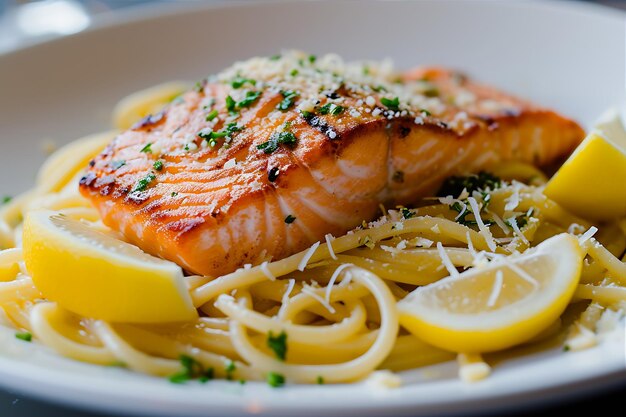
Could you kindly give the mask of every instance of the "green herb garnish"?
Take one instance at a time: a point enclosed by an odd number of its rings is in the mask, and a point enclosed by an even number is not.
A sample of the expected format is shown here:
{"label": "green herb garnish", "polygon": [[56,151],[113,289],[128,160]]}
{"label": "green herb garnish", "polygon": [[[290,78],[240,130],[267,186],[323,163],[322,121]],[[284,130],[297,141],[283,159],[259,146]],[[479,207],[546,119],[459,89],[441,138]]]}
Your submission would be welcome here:
{"label": "green herb garnish", "polygon": [[402,217],[405,219],[409,219],[415,216],[416,214],[415,212],[407,208],[402,207],[401,210]]}
{"label": "green herb garnish", "polygon": [[308,60],[310,64],[315,63],[315,62],[317,58],[316,56],[311,54],[311,55],[308,56]]}
{"label": "green herb garnish", "polygon": [[262,92],[260,91],[249,91],[246,93],[246,97],[237,103],[237,108],[241,108],[248,107],[251,105],[261,96]]}
{"label": "green herb garnish", "polygon": [[284,221],[286,224],[290,224],[294,222],[296,219],[296,217],[290,214],[284,219]]}
{"label": "green herb garnish", "polygon": [[244,84],[249,83],[254,86],[255,84],[256,86],[256,80],[241,77],[237,77],[231,81],[231,85],[234,89],[238,89],[241,88]]}
{"label": "green herb garnish", "polygon": [[172,197],[174,197],[178,196],[178,192],[173,192],[169,195]]}
{"label": "green herb garnish", "polygon": [[328,103],[319,108],[319,112],[324,115],[328,114],[333,115],[338,115],[342,113],[345,109],[343,106],[338,105],[334,103]]}
{"label": "green herb garnish", "polygon": [[208,113],[206,117],[206,121],[211,121],[215,119],[218,115],[218,111],[215,109]]}
{"label": "green herb garnish", "polygon": [[2,205],[9,203],[12,199],[12,197],[10,196],[3,196],[1,200],[1,204],[4,204]]}
{"label": "green herb garnish", "polygon": [[163,162],[160,160],[158,160],[154,162],[153,167],[156,171],[161,171],[163,168]]}
{"label": "green herb garnish", "polygon": [[31,342],[32,340],[32,334],[29,332],[18,332],[20,333],[16,333],[15,336],[16,338],[27,342]]}
{"label": "green herb garnish", "polygon": [[135,185],[131,192],[134,193],[134,192],[138,192],[145,191],[148,187],[152,181],[153,181],[157,178],[156,177],[153,173],[149,173],[143,178],[138,181]]}
{"label": "green herb garnish", "polygon": [[501,179],[488,172],[482,171],[477,174],[473,174],[468,176],[452,176],[446,179],[437,194],[437,196],[445,197],[446,196],[451,195],[455,197],[460,195],[464,189],[470,194],[474,191],[494,190],[501,187],[502,182]]}
{"label": "green herb garnish", "polygon": [[299,95],[297,92],[290,90],[286,90],[288,91],[282,91],[280,92],[283,97],[283,100],[275,107],[278,109],[282,111],[287,111],[294,103],[294,102]]}
{"label": "green herb garnish", "polygon": [[432,115],[431,112],[425,109],[421,109],[420,112],[426,116],[430,116]]}
{"label": "green herb garnish", "polygon": [[274,61],[276,61],[280,59],[281,58],[281,54],[276,54],[271,56],[270,55],[269,60]]}
{"label": "green herb garnish", "polygon": [[210,367],[205,369],[201,363],[192,357],[184,354],[179,357],[182,367],[181,371],[169,377],[169,381],[173,383],[180,384],[184,383],[190,380],[197,379],[202,383],[206,382],[214,377],[214,370]]}
{"label": "green herb garnish", "polygon": [[226,108],[231,114],[236,113],[236,104],[237,104],[233,98],[229,95],[227,95],[225,99]]}
{"label": "green herb garnish", "polygon": [[258,150],[263,150],[265,154],[270,154],[276,151],[281,144],[290,146],[294,146],[297,142],[297,138],[293,133],[284,131],[277,133],[273,133],[268,141],[256,146]]}
{"label": "green herb garnish", "polygon": [[196,82],[193,88],[194,91],[198,92],[202,92],[204,88],[204,80],[202,80]]}
{"label": "green herb garnish", "polygon": [[397,111],[399,110],[399,99],[400,98],[396,97],[393,99],[389,99],[385,97],[381,98],[381,103],[390,110]]}
{"label": "green herb garnish", "polygon": [[151,150],[152,143],[147,143],[140,151],[140,152],[145,153],[152,153],[152,148]]}
{"label": "green herb garnish", "polygon": [[232,380],[233,374],[235,372],[236,368],[235,362],[231,360],[225,369],[226,374],[226,378],[229,380]]}
{"label": "green herb garnish", "polygon": [[319,385],[323,385],[324,383],[324,378],[322,376],[318,376],[317,379],[317,384]]}
{"label": "green herb garnish", "polygon": [[299,74],[299,70],[297,69],[292,69],[290,73],[290,75],[295,77],[296,76]]}
{"label": "green herb garnish", "polygon": [[269,372],[267,376],[267,381],[269,385],[275,388],[282,387],[285,383],[285,377],[281,374],[273,372]]}
{"label": "green herb garnish", "polygon": [[[275,354],[277,358],[283,361],[286,359],[287,349],[287,335],[285,331],[281,331],[281,333],[276,336],[270,331],[267,338],[267,346],[272,349]],[[285,222],[290,223],[286,219]],[[293,219],[295,220],[295,216]]]}

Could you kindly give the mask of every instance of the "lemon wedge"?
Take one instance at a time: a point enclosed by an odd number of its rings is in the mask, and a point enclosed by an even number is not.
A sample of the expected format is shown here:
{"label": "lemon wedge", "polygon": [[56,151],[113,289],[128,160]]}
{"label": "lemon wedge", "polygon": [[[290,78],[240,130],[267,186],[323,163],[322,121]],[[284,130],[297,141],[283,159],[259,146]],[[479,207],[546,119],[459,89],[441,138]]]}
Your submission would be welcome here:
{"label": "lemon wedge", "polygon": [[600,220],[608,220],[626,216],[626,131],[617,113],[612,112],[589,134],[547,184],[544,193],[570,211],[582,217]]}
{"label": "lemon wedge", "polygon": [[23,254],[26,267],[36,286],[48,300],[55,301],[68,310],[83,316],[115,322],[150,323],[171,322],[192,320],[198,316],[184,281],[182,270],[176,264],[148,255],[136,247],[92,228],[83,223],[53,211],[42,210],[28,213],[25,219],[23,231]]}
{"label": "lemon wedge", "polygon": [[164,106],[189,88],[189,84],[181,81],[173,81],[136,92],[122,99],[115,107],[113,113],[113,122],[117,129],[124,130],[129,129],[131,126],[144,117],[159,112]]}
{"label": "lemon wedge", "polygon": [[501,350],[529,340],[553,323],[562,313],[570,301],[578,283],[584,255],[576,238],[568,234],[562,234],[553,237],[519,255],[494,260],[488,266],[469,270],[415,290],[398,303],[401,324],[421,339],[433,345],[453,352],[476,353]]}

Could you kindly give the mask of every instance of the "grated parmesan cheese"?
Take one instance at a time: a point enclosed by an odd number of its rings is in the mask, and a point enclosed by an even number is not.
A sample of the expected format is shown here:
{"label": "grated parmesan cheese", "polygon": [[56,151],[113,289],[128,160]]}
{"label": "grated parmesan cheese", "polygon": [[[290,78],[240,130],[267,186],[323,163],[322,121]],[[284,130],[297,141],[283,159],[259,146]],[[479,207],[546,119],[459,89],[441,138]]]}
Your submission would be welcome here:
{"label": "grated parmesan cheese", "polygon": [[477,202],[474,197],[468,197],[467,199],[470,204],[472,210],[477,223],[481,234],[483,235],[490,250],[495,251],[497,246],[489,229],[484,223],[480,215],[480,210]]}
{"label": "grated parmesan cheese", "polygon": [[226,162],[223,167],[223,168],[227,169],[234,168],[236,165],[236,159],[234,158],[232,158]]}
{"label": "grated parmesan cheese", "polygon": [[271,281],[275,281],[277,279],[276,278],[271,272],[268,267],[268,262],[266,261],[260,265],[260,268],[264,275]]}
{"label": "grated parmesan cheese", "polygon": [[330,279],[328,284],[326,288],[325,297],[326,302],[330,304],[330,298],[332,290],[333,287],[336,280],[342,271],[348,267],[353,266],[352,264],[348,263],[341,265],[337,267]]}
{"label": "grated parmesan cheese", "polygon": [[442,260],[443,264],[448,271],[451,277],[452,276],[458,276],[459,274],[457,270],[454,266],[449,257],[445,251],[441,242],[437,242],[437,248],[439,255]]}
{"label": "grated parmesan cheese", "polygon": [[518,226],[515,218],[513,217],[512,217],[507,220],[511,226],[513,230],[515,235],[526,244],[529,244],[529,242],[526,237],[525,237],[521,231]]}
{"label": "grated parmesan cheese", "polygon": [[311,258],[321,243],[318,241],[309,248],[309,249],[304,255],[297,268],[300,271],[304,271],[305,268]]}
{"label": "grated parmesan cheese", "polygon": [[327,247],[330,255],[332,259],[336,260],[338,259],[335,253],[330,240],[335,238],[330,234],[326,234],[325,237]]}

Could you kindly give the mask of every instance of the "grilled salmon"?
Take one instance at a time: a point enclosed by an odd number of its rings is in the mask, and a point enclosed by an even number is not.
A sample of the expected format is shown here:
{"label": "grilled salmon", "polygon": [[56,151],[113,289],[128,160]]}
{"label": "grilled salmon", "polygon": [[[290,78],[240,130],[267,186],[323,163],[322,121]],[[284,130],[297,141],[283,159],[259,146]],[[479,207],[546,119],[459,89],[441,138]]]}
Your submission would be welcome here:
{"label": "grilled salmon", "polygon": [[318,58],[293,51],[277,57],[250,59],[208,78],[156,114],[150,115],[119,136],[91,162],[80,182],[80,191],[96,205],[105,223],[148,252],[177,263],[191,273],[218,276],[245,265],[288,256],[324,238],[326,234],[340,235],[375,216],[380,204],[408,204],[435,191],[447,176],[480,170],[503,161],[526,161],[542,166],[568,154],[583,139],[584,131],[574,122],[551,111],[474,82],[457,72],[439,68],[424,68],[404,73],[395,72],[385,63],[345,63],[334,54]]}

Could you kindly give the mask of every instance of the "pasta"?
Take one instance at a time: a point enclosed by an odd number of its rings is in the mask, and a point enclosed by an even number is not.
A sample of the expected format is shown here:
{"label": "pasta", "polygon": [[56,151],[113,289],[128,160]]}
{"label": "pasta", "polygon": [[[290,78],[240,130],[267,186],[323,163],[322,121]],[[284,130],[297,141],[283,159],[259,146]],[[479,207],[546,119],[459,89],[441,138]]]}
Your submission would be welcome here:
{"label": "pasta", "polygon": [[[195,323],[152,325],[110,323],[76,315],[43,298],[24,266],[21,244],[21,222],[26,211],[44,208],[55,210],[111,235],[87,200],[79,195],[76,184],[84,165],[116,134],[110,131],[73,142],[53,155],[41,168],[35,188],[5,204],[0,210],[0,303],[8,327],[34,335],[34,340],[69,358],[99,365],[122,365],[131,370],[183,382],[190,379],[224,378],[239,381],[266,379],[274,387],[287,381],[298,383],[339,383],[363,380],[382,370],[397,372],[457,358],[463,380],[484,379],[492,369],[479,353],[446,351],[423,342],[400,326],[395,304],[418,286],[425,286],[466,269],[489,262],[490,257],[519,253],[557,234],[568,232],[579,236],[586,256],[581,278],[571,303],[588,305],[574,323],[560,319],[533,340],[565,336],[565,348],[575,350],[594,345],[623,314],[626,303],[626,219],[597,225],[597,233],[590,237],[592,222],[569,213],[542,193],[547,177],[535,167],[519,163],[493,167],[492,173],[505,181],[499,187],[472,195],[425,199],[412,208],[383,208],[382,217],[341,237],[328,236],[307,250],[281,260],[249,266],[219,277],[189,276],[185,278],[194,304],[202,314]],[[172,83],[163,90],[155,89],[149,94],[130,97],[115,113],[121,124],[134,117],[123,109],[146,107],[158,97],[172,95]],[[499,295],[499,286],[490,293],[489,302],[494,305]]]}

